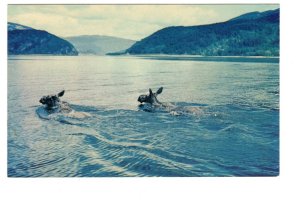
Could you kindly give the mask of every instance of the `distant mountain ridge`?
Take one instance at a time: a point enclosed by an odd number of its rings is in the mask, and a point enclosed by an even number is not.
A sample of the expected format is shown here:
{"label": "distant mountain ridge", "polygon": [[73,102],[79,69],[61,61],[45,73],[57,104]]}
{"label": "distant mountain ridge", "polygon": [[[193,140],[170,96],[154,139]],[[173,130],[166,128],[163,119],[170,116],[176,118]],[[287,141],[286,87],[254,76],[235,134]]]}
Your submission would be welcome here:
{"label": "distant mountain ridge", "polygon": [[37,54],[60,55],[78,55],[77,51],[72,44],[65,40],[45,31],[41,30],[37,30],[30,27],[14,23],[8,22],[8,55],[24,55]]}
{"label": "distant mountain ridge", "polygon": [[245,20],[256,20],[260,18],[262,20],[268,21],[279,22],[279,9],[274,9],[276,10],[270,10],[263,12],[257,12],[259,11],[247,13],[231,19],[228,21]]}
{"label": "distant mountain ridge", "polygon": [[8,31],[19,30],[33,30],[33,28],[26,26],[15,23],[8,22]]}
{"label": "distant mountain ridge", "polygon": [[167,27],[156,32],[136,43],[124,52],[128,54],[181,54],[211,56],[279,56],[279,9],[267,11],[247,13],[224,22],[206,25],[190,26],[179,26]]}
{"label": "distant mountain ridge", "polygon": [[79,36],[67,37],[65,39],[74,45],[77,50],[78,50],[79,54],[104,55],[108,53],[120,51],[124,51],[134,44],[137,41],[127,39],[109,36],[95,35],[83,35]]}

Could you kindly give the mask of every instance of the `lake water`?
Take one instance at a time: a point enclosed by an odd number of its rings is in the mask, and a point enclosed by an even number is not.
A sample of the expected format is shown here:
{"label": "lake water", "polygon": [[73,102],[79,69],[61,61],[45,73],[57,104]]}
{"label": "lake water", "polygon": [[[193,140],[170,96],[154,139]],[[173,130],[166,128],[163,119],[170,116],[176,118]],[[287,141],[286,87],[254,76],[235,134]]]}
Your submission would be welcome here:
{"label": "lake water", "polygon": [[[78,177],[169,176],[277,176],[279,172],[279,64],[260,62],[224,62],[193,60],[168,60],[151,58],[131,57],[80,56],[76,57],[42,56],[10,56],[8,60],[8,177],[61,177],[74,176]],[[75,115],[70,115],[59,113],[47,114],[39,101],[43,95],[56,94],[64,89],[66,94],[60,99],[70,103]],[[140,108],[137,99],[139,95],[148,93],[149,87],[155,91],[163,85],[163,92],[157,97],[160,101],[172,105],[175,109],[188,111],[179,113],[164,109],[159,109],[148,112]],[[75,114],[86,113],[86,118]]]}

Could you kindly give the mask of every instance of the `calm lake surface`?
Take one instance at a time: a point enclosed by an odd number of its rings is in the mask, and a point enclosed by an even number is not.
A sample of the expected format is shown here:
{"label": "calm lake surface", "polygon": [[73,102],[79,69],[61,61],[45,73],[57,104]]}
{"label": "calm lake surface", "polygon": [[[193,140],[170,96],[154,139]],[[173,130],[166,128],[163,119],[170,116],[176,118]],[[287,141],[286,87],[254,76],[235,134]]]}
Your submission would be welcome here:
{"label": "calm lake surface", "polygon": [[[279,64],[262,62],[224,62],[191,60],[168,60],[151,58],[131,57],[80,56],[76,57],[43,56],[9,56],[8,61],[8,177],[65,177],[69,176],[86,177],[152,176],[273,176],[279,175]],[[65,93],[61,99],[69,103],[74,111],[73,115],[58,113],[48,114],[39,102],[40,98],[45,95],[57,93],[64,89]],[[149,87],[155,91],[163,85],[163,92],[157,97],[160,101],[172,105],[172,109],[158,109],[148,113],[140,107],[137,99],[139,95],[148,93]],[[87,117],[79,117],[83,112]]]}

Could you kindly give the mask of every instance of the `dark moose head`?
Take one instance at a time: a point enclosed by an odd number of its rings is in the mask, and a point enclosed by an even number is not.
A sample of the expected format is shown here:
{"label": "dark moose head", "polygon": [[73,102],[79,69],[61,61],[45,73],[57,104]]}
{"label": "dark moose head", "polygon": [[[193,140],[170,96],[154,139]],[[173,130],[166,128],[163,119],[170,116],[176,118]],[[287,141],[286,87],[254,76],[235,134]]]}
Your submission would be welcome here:
{"label": "dark moose head", "polygon": [[138,101],[141,103],[157,104],[161,104],[157,99],[157,95],[162,93],[163,87],[161,87],[155,92],[157,93],[153,93],[151,89],[149,89],[149,94],[147,95],[141,95],[138,97]]}
{"label": "dark moose head", "polygon": [[40,100],[39,102],[47,106],[48,109],[50,109],[54,108],[58,106],[60,102],[60,98],[58,98],[63,96],[65,91],[64,90],[62,91],[56,95],[51,95],[43,96]]}

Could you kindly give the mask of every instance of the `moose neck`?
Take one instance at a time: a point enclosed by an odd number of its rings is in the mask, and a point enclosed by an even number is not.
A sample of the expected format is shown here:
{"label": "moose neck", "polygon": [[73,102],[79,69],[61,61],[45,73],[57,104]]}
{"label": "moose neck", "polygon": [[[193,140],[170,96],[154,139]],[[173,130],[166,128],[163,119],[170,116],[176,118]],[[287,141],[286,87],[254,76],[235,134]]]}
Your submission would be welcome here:
{"label": "moose neck", "polygon": [[163,104],[159,101],[158,100],[155,95],[154,97],[153,95],[152,100],[152,105],[161,105]]}

